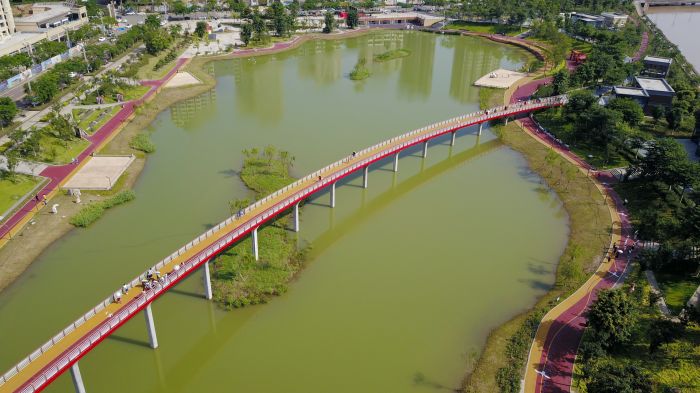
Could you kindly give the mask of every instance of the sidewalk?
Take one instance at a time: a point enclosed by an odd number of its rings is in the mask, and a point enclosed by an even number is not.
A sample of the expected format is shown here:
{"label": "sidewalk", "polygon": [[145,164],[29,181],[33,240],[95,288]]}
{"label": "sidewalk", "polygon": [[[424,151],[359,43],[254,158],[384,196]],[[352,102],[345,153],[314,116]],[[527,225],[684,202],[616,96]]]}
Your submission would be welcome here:
{"label": "sidewalk", "polygon": [[[121,127],[134,115],[135,108],[150,99],[189,59],[185,58],[179,58],[174,68],[167,73],[163,78],[153,81],[141,82],[152,88],[140,99],[124,103],[122,109],[95,133],[85,139],[91,144],[76,158],[77,162],[73,164],[46,166],[38,175],[49,179],[49,181],[37,194],[41,196],[45,195],[50,200],[59,190],[60,186],[85,163],[87,158],[94,152],[98,151],[116,135]],[[21,231],[43,204],[31,198],[16,213],[0,226],[0,248]]]}
{"label": "sidewalk", "polygon": [[[569,392],[572,380],[574,363],[578,349],[586,324],[585,314],[599,290],[614,287],[623,280],[629,261],[626,257],[602,262],[595,274],[588,279],[580,288],[549,311],[541,321],[531,348],[525,371],[524,392]],[[592,172],[595,184],[605,196],[613,219],[613,234],[610,244],[628,242],[632,233],[623,202],[609,185],[609,172]],[[518,121],[525,132],[543,144],[549,147],[584,172],[594,171],[590,165],[557,142],[550,136],[539,131],[536,122],[529,117]],[[551,78],[531,82],[518,88],[511,98],[512,103],[530,96],[541,85],[549,82]]]}

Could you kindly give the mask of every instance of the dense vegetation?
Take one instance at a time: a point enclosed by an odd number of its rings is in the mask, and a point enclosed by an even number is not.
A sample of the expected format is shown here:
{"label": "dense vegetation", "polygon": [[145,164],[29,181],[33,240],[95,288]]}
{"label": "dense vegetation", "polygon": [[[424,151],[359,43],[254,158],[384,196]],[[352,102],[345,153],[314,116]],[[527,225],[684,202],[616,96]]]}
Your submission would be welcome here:
{"label": "dense vegetation", "polygon": [[[260,258],[256,261],[251,250],[251,240],[247,238],[213,259],[214,299],[228,309],[266,302],[270,296],[278,295],[286,291],[289,280],[301,269],[303,261],[303,252],[298,250],[295,241],[286,228],[288,222],[287,218],[280,218],[258,229],[259,254]],[[289,184],[295,180],[288,174],[294,159],[288,152],[280,151],[269,145],[261,151],[254,149],[244,151],[245,157],[240,176],[244,183],[255,192],[255,198],[261,198]],[[233,215],[250,203],[247,199],[231,200],[230,208]]]}
{"label": "dense vegetation", "polygon": [[124,190],[115,195],[101,201],[91,203],[84,207],[69,220],[71,224],[77,227],[87,227],[102,217],[107,209],[129,202],[135,198],[135,193],[130,190]]}
{"label": "dense vegetation", "polygon": [[148,134],[143,133],[139,133],[134,136],[129,142],[129,146],[134,149],[141,151],[145,153],[151,153],[155,152],[156,148],[150,138]]}
{"label": "dense vegetation", "polygon": [[350,73],[349,76],[351,80],[359,81],[367,78],[370,76],[370,72],[366,66],[366,58],[360,58],[357,62],[353,69]]}

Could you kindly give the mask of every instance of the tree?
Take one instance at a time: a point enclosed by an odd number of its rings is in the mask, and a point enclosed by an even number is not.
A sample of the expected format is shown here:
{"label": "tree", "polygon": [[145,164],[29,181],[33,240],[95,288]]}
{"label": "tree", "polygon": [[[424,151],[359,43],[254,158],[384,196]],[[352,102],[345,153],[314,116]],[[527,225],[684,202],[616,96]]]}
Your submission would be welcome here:
{"label": "tree", "polygon": [[631,99],[627,98],[615,98],[606,106],[610,109],[619,112],[622,116],[623,120],[631,126],[638,126],[642,121],[644,117],[643,111],[640,105],[635,101]]}
{"label": "tree", "polygon": [[16,104],[11,98],[7,97],[0,97],[0,126],[4,127],[10,124],[18,111]]}
{"label": "tree", "polygon": [[348,12],[346,23],[348,27],[348,28],[353,29],[358,26],[359,21],[359,17],[358,13],[357,8],[353,7],[351,7]]}
{"label": "tree", "polygon": [[182,33],[182,26],[178,24],[174,24],[169,26],[169,32],[172,38],[173,37],[174,38],[180,36]]}
{"label": "tree", "polygon": [[194,34],[200,38],[203,38],[207,31],[207,27],[208,27],[207,23],[204,21],[198,21],[195,29]]}
{"label": "tree", "polygon": [[588,392],[593,393],[652,393],[652,388],[651,381],[646,373],[635,365],[622,365],[610,362],[608,365],[606,361],[606,364],[597,366],[589,377],[590,381],[586,384]]}
{"label": "tree", "polygon": [[324,16],[324,25],[323,32],[328,34],[332,32],[335,28],[335,19],[334,14],[330,12],[326,12]]}
{"label": "tree", "polygon": [[653,320],[650,326],[648,334],[649,334],[649,353],[651,354],[657,351],[658,348],[663,344],[670,343],[683,334],[684,327],[681,323],[677,323],[671,320],[663,318],[665,319],[659,319]]}
{"label": "tree", "polygon": [[260,42],[266,42],[268,39],[268,30],[267,25],[265,21],[256,9],[252,15],[252,18],[253,40]]}
{"label": "tree", "polygon": [[641,160],[640,165],[642,176],[662,181],[670,187],[676,185],[689,186],[697,178],[696,165],[689,161],[686,153],[682,145],[673,139],[667,138],[655,140],[648,148],[646,156]]}
{"label": "tree", "polygon": [[189,11],[188,7],[184,2],[180,0],[177,0],[173,2],[172,6],[172,10],[175,14],[182,15],[188,12]]}
{"label": "tree", "polygon": [[638,312],[633,302],[623,290],[601,290],[598,294],[598,298],[592,305],[588,314],[588,326],[592,328],[596,338],[602,342],[605,347],[610,348],[626,342],[630,339],[638,316]]}
{"label": "tree", "polygon": [[160,26],[160,20],[158,16],[154,14],[149,14],[146,18],[144,24],[147,28],[152,29],[158,29]]}
{"label": "tree", "polygon": [[165,49],[167,49],[171,41],[171,37],[165,30],[161,29],[155,29],[147,32],[144,38],[146,49],[148,53],[154,55],[160,52]]}
{"label": "tree", "polygon": [[281,2],[275,0],[268,9],[269,13],[270,12],[276,34],[279,36],[284,36],[288,35],[289,29],[289,20],[285,9]]}
{"label": "tree", "polygon": [[[34,99],[40,103],[45,103],[51,100],[58,92],[58,79],[55,73],[50,71],[41,76],[31,83],[31,92]],[[30,84],[25,84],[26,93],[30,93],[29,88]]]}
{"label": "tree", "polygon": [[664,107],[660,106],[653,106],[652,109],[652,116],[654,119],[656,124],[665,115],[665,111]]}
{"label": "tree", "polygon": [[569,78],[569,74],[566,69],[562,69],[555,74],[553,80],[554,94],[558,95],[562,94],[566,92],[568,88]]}
{"label": "tree", "polygon": [[241,39],[244,43],[247,46],[251,39],[253,33],[253,29],[251,23],[245,23],[241,25],[241,31],[240,35]]}
{"label": "tree", "polygon": [[684,114],[683,110],[675,106],[672,110],[666,112],[665,116],[668,123],[669,128],[675,131],[679,129],[683,120]]}

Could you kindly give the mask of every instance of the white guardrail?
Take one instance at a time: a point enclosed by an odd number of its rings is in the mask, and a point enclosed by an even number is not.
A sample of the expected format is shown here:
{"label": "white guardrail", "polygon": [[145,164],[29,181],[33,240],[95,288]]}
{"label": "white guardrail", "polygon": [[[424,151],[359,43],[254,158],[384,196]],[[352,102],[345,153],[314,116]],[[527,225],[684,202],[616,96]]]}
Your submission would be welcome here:
{"label": "white guardrail", "polygon": [[[452,130],[515,114],[567,103],[567,97],[562,95],[492,108],[457,117],[427,126],[384,141],[355,153],[359,157],[369,152],[393,144],[400,139],[407,139],[402,143],[382,150],[340,171],[332,173],[318,182],[314,182],[275,204],[270,208],[249,219],[243,220],[246,215],[291,189],[296,188],[330,170],[348,163],[348,157],[333,163],[304,177],[243,209],[243,214],[240,218],[234,215],[207,231],[156,264],[153,269],[158,270],[193,247],[236,220],[243,221],[241,225],[180,265],[180,268],[165,274],[165,284],[145,291],[74,344],[59,357],[32,378],[20,392],[29,393],[36,391],[118,326],[127,320],[141,308],[184,276],[239,237],[281,211],[307,196],[323,188],[348,174],[384,157]],[[113,302],[111,295],[60,332],[0,377],[0,387],[14,376],[76,329]],[[128,285],[132,288],[140,284],[147,274],[143,273],[132,280]],[[423,132],[432,128],[436,129],[428,134]],[[416,138],[411,138],[416,135],[421,135]]]}

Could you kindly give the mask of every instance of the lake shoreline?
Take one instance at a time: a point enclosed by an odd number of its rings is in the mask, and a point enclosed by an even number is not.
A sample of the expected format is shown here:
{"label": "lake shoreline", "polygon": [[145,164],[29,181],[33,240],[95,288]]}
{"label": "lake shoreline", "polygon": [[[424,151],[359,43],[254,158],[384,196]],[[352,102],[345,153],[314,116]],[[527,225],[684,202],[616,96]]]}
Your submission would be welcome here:
{"label": "lake shoreline", "polygon": [[[262,49],[240,54],[236,53],[216,56],[198,57],[193,58],[181,71],[189,72],[203,83],[200,84],[177,88],[165,88],[156,95],[154,99],[138,109],[135,117],[125,125],[121,131],[102,149],[101,153],[114,154],[131,154],[135,151],[129,146],[129,142],[133,136],[144,132],[160,113],[168,109],[175,104],[201,94],[216,87],[216,79],[207,72],[208,64],[213,61],[267,55],[274,54],[296,48],[309,41],[317,39],[332,40],[350,38],[372,33],[376,31],[367,29],[341,34],[316,34],[300,36],[292,41],[290,45],[277,49],[266,50]],[[43,251],[65,235],[76,229],[69,225],[55,226],[54,236],[41,242],[44,238],[31,239],[23,239],[23,243],[31,243],[32,248],[38,251],[28,259],[23,269],[17,273],[13,281],[22,274]],[[137,152],[137,158],[128,171],[127,176],[120,189],[131,188],[138,180],[147,162],[146,155]],[[477,366],[482,362],[483,355],[490,351],[488,343],[493,335],[507,324],[522,317],[528,312],[515,316],[508,322],[496,328],[490,333]],[[531,51],[520,43],[503,40],[496,40],[480,34],[459,34],[469,36],[476,36],[501,43],[514,45]],[[62,196],[66,204],[70,201],[69,197]],[[9,283],[3,287],[0,282],[0,291],[5,289]],[[0,251],[1,258],[5,249]],[[548,295],[544,295],[538,303]],[[467,373],[465,379],[471,374]],[[531,169],[536,172],[535,168]]]}

